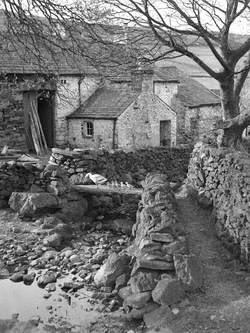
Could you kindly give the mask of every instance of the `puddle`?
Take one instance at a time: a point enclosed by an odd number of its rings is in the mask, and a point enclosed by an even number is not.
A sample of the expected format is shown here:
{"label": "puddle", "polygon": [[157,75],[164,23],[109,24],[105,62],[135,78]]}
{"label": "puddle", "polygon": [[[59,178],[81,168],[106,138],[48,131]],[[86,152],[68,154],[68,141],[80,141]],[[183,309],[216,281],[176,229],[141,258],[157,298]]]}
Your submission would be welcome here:
{"label": "puddle", "polygon": [[[7,279],[3,280],[0,280],[0,319],[10,319],[13,314],[19,314],[18,319],[21,321],[26,321],[37,315],[42,319],[42,325],[47,325],[49,324],[58,327],[65,325],[86,327],[100,315],[99,313],[93,310],[93,306],[88,301],[90,292],[84,289],[78,290],[79,297],[77,298],[68,293],[64,293],[58,285],[56,290],[49,299],[42,298],[46,291],[38,287],[34,281],[32,285],[26,286],[23,282],[15,283]],[[66,277],[62,279],[58,280],[58,284],[68,280]]]}

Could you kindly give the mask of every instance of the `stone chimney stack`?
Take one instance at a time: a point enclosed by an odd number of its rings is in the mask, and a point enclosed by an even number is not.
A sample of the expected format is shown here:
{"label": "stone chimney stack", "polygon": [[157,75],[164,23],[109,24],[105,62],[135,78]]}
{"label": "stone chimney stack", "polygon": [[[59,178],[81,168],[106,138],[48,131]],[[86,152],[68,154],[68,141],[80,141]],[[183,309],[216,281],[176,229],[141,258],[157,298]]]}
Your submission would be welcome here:
{"label": "stone chimney stack", "polygon": [[133,91],[136,91],[146,93],[153,93],[153,77],[154,71],[152,68],[146,67],[142,67],[144,68],[137,68],[131,71],[131,87]]}

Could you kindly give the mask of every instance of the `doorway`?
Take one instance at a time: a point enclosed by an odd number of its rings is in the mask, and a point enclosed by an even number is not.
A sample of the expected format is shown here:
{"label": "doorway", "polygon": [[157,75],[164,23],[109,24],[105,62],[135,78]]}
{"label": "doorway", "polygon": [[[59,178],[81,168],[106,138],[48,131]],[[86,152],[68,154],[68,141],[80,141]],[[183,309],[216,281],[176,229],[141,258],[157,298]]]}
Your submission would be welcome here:
{"label": "doorway", "polygon": [[54,95],[53,91],[45,91],[40,94],[39,95],[37,102],[37,106],[38,114],[41,124],[46,141],[49,148],[52,148],[54,144]]}
{"label": "doorway", "polygon": [[171,146],[171,120],[163,120],[165,121],[160,121],[160,146]]}

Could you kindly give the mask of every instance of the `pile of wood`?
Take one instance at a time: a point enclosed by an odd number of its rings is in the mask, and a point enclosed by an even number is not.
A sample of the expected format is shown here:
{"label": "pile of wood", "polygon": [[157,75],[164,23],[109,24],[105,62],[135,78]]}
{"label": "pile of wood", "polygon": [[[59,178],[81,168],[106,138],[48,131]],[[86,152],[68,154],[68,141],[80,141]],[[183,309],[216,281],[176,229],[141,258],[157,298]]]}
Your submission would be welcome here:
{"label": "pile of wood", "polygon": [[24,110],[25,114],[25,127],[27,144],[29,148],[36,151],[37,155],[41,156],[42,155],[46,154],[46,153],[48,149],[46,141],[40,120],[39,118],[37,106],[37,93],[35,92],[30,92],[26,94],[25,95],[25,99],[27,99],[25,102],[25,106]]}

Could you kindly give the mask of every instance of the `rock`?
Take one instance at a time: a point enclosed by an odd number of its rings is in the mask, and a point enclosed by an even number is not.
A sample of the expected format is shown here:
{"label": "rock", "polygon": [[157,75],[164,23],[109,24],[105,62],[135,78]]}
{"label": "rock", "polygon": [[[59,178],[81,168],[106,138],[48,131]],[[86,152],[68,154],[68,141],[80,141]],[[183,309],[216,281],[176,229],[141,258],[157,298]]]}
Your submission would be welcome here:
{"label": "rock", "polygon": [[9,277],[10,274],[7,268],[1,268],[0,266],[0,279],[4,279]]}
{"label": "rock", "polygon": [[154,289],[159,279],[159,275],[161,275],[157,272],[152,271],[152,272],[145,270],[137,270],[135,274],[130,278],[129,283],[131,286],[133,293],[137,293],[145,291],[150,291]]}
{"label": "rock", "polygon": [[149,301],[146,305],[139,309],[134,308],[128,313],[127,317],[128,319],[141,320],[143,318],[144,314],[151,312],[159,308],[159,305],[157,303],[151,302]]}
{"label": "rock", "polygon": [[175,255],[174,256],[174,262],[177,278],[182,281],[185,287],[189,290],[195,290],[203,286],[203,269],[202,264],[197,256],[192,254],[189,255],[177,254]]}
{"label": "rock", "polygon": [[17,192],[13,192],[9,200],[10,208],[19,213],[20,216],[25,217],[31,217],[43,213],[53,212],[58,209],[58,200],[56,196],[49,193],[41,192],[43,193],[33,193]]}
{"label": "rock", "polygon": [[77,221],[81,220],[84,216],[88,208],[88,203],[86,199],[84,198],[79,194],[74,192],[73,194],[70,193],[66,196],[60,201],[61,213],[64,216],[69,220]]}
{"label": "rock", "polygon": [[[78,254],[74,254],[72,255],[71,255],[69,259],[72,264],[78,263],[81,262],[80,256],[76,255]],[[99,268],[99,265],[98,266]]]}
{"label": "rock", "polygon": [[108,221],[108,223],[105,223],[105,227],[106,226],[110,229],[117,232],[121,232],[130,236],[132,232],[132,228],[134,224],[134,223],[131,219],[125,218],[124,219],[120,218],[121,219],[117,219]]}
{"label": "rock", "polygon": [[44,253],[42,257],[43,258],[48,261],[51,259],[54,259],[58,254],[58,252],[54,250],[49,250],[45,252]]}
{"label": "rock", "polygon": [[23,274],[24,276],[23,272],[19,272],[15,273],[10,276],[10,280],[14,282],[19,282],[23,281]]}
{"label": "rock", "polygon": [[150,239],[153,241],[166,243],[170,243],[174,241],[174,239],[172,235],[168,233],[151,233],[150,235]]}
{"label": "rock", "polygon": [[128,274],[126,273],[124,273],[122,274],[116,278],[115,285],[115,289],[119,291],[121,288],[126,286],[127,284],[128,278]]}
{"label": "rock", "polygon": [[177,254],[183,254],[187,253],[188,249],[187,248],[187,244],[186,240],[178,240],[168,244],[164,244],[161,249],[163,253],[170,255]]}
{"label": "rock", "polygon": [[50,229],[54,228],[57,224],[62,223],[62,220],[55,215],[51,215],[53,216],[48,216],[42,217],[35,222],[39,224],[40,225],[42,225],[42,229]]}
{"label": "rock", "polygon": [[32,273],[31,273],[23,275],[23,280],[25,284],[31,284],[34,280],[36,276],[36,273],[34,272]]}
{"label": "rock", "polygon": [[118,295],[119,293],[120,298],[124,300],[129,297],[129,296],[133,294],[132,289],[130,286],[126,286],[128,287],[124,287],[120,289]]}
{"label": "rock", "polygon": [[139,309],[145,306],[147,302],[151,299],[151,293],[152,292],[149,291],[145,292],[134,294],[131,295],[126,298],[123,305],[124,307],[129,306]]}
{"label": "rock", "polygon": [[45,290],[48,292],[54,292],[56,289],[56,284],[54,283],[49,283],[45,286]]}
{"label": "rock", "polygon": [[63,239],[61,234],[57,233],[53,233],[52,235],[47,236],[43,239],[43,243],[45,246],[57,248],[61,246],[62,242]]}
{"label": "rock", "polygon": [[197,200],[199,204],[202,208],[208,208],[212,207],[213,203],[212,200],[205,195],[204,191],[200,192],[198,194]]}
{"label": "rock", "polygon": [[181,282],[178,280],[169,276],[170,277],[166,277],[158,282],[155,288],[152,293],[152,297],[154,301],[154,302],[158,303],[162,305],[172,305],[181,301],[185,294]]}
{"label": "rock", "polygon": [[129,271],[129,267],[130,257],[125,254],[120,254],[112,253],[108,258],[105,264],[103,264],[94,277],[94,281],[97,286],[101,286],[102,285],[107,286],[114,285],[115,283],[116,278],[123,273],[124,273]]}
{"label": "rock", "polygon": [[159,260],[151,259],[153,258],[149,255],[145,255],[140,258],[137,259],[137,263],[136,263],[138,268],[143,268],[155,270],[171,271],[174,270],[174,265],[173,263],[161,260]]}
{"label": "rock", "polygon": [[150,312],[144,314],[143,317],[144,322],[147,328],[151,329],[154,328],[164,327],[165,331],[167,332],[166,326],[170,324],[169,323],[174,317],[174,315],[169,307],[170,306],[165,305],[163,306],[161,306],[154,310]]}
{"label": "rock", "polygon": [[57,279],[55,274],[53,273],[46,273],[42,275],[38,278],[37,283],[40,288],[44,288],[47,284],[56,282]]}

